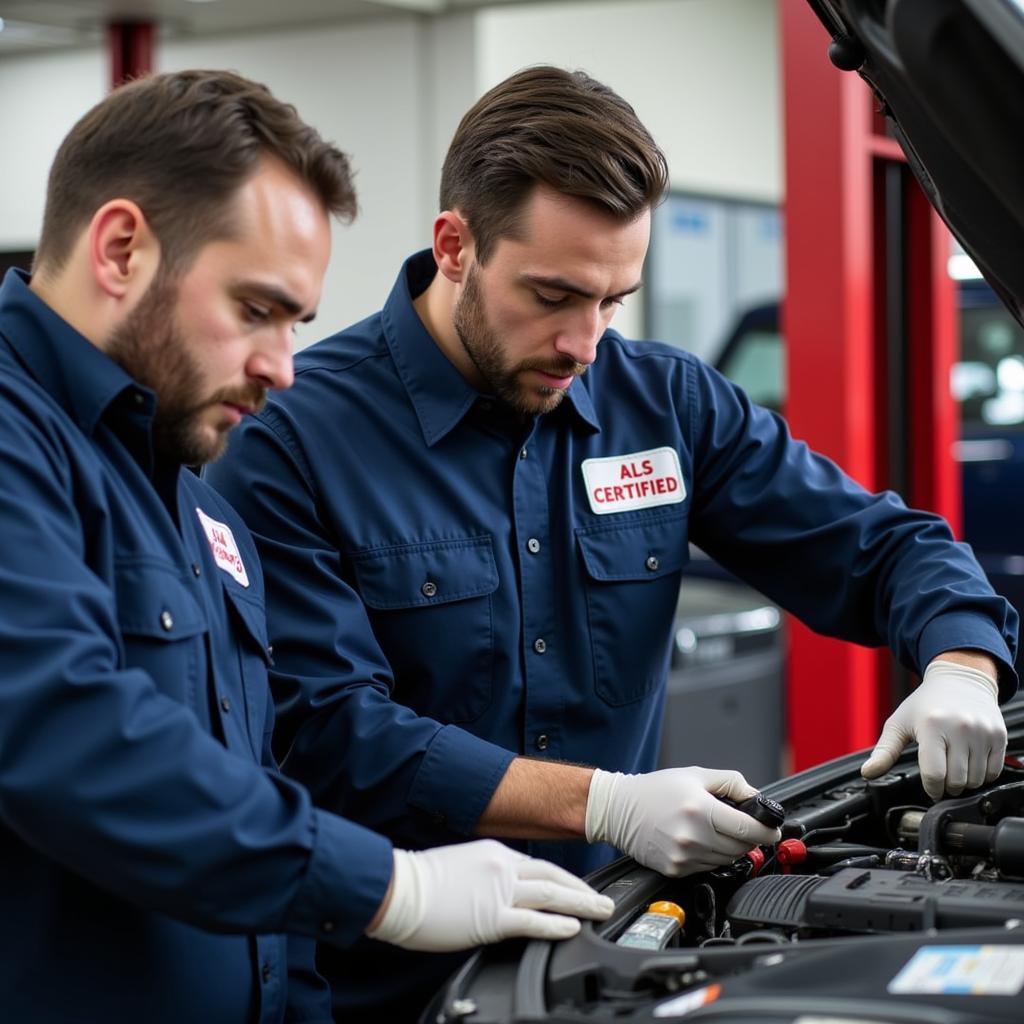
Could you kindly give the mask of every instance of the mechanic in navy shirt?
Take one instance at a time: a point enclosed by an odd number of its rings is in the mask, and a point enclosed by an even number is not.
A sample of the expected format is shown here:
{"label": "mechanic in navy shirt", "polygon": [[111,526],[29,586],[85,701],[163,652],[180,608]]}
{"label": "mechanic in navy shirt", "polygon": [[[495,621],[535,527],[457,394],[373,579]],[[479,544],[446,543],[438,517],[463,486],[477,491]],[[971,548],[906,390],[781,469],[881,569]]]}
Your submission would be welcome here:
{"label": "mechanic in navy shirt", "polygon": [[141,81],[117,90],[82,119],[63,142],[51,172],[44,225],[32,279],[12,270],[0,288],[0,944],[0,1015],[5,1021],[200,1024],[330,1020],[328,991],[312,965],[316,937],[345,946],[364,932],[415,949],[450,950],[512,935],[570,935],[580,926],[572,914],[607,916],[611,904],[569,873],[489,841],[417,853],[394,850],[387,839],[315,807],[305,789],[276,772],[270,751],[272,709],[262,573],[250,535],[228,504],[182,465],[203,463],[222,451],[229,429],[292,378],[291,329],[314,312],[330,252],[329,214],[352,215],[356,206],[346,159],[263,87],[226,72],[185,72]]}
{"label": "mechanic in navy shirt", "polygon": [[[615,311],[639,286],[653,207],[668,184],[664,157],[627,103],[587,75],[540,67],[519,73],[492,89],[463,118],[445,161],[432,248],[408,259],[383,311],[299,354],[294,387],[250,422],[209,479],[242,510],[264,560],[276,664],[272,673],[285,769],[311,787],[316,800],[416,847],[476,834],[537,841],[530,846],[581,874],[609,858],[608,843],[669,875],[725,863],[772,834],[713,797],[754,792],[738,773],[693,767],[654,772],[676,600],[691,541],[818,630],[865,644],[886,644],[925,681],[891,718],[865,772],[882,774],[905,744],[916,737],[929,793],[959,792],[999,773],[1006,736],[997,700],[1013,694],[1017,618],[939,517],[907,509],[893,493],[871,494],[789,435],[784,423],[698,360],[667,345],[627,341],[608,326]],[[345,960],[322,948],[339,1019],[358,1020],[373,1006],[389,1006],[389,1020],[408,1019],[450,965],[391,958],[379,947]]]}

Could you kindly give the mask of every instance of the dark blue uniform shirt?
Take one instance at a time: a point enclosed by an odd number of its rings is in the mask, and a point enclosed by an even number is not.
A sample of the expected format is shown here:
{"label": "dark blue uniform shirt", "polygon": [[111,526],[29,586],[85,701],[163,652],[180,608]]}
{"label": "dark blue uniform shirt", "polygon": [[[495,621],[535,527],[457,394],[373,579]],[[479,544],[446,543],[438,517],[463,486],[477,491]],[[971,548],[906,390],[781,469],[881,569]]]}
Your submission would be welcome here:
{"label": "dark blue uniform shirt", "polygon": [[[676,599],[691,540],[819,631],[866,644],[889,644],[903,663],[917,670],[945,649],[967,647],[987,651],[1002,663],[1002,697],[1013,693],[1017,615],[991,589],[973,558],[936,516],[908,510],[894,493],[872,495],[789,435],[783,422],[694,357],[667,345],[629,342],[610,329],[600,343],[596,361],[552,414],[526,419],[470,387],[426,332],[411,303],[435,273],[429,252],[407,262],[382,312],[298,354],[295,385],[234,436],[227,457],[210,468],[209,480],[236,505],[255,534],[268,578],[268,610],[277,666],[272,673],[285,768],[312,788],[316,799],[413,846],[470,834],[515,752],[638,773],[655,767]],[[533,844],[533,849],[581,873],[598,866],[610,851],[580,843]],[[359,968],[369,1003],[395,989],[395,972],[367,959]],[[350,973],[335,1004],[352,1006]]]}
{"label": "dark blue uniform shirt", "polygon": [[272,723],[262,574],[251,539],[228,503],[189,472],[153,463],[149,439],[154,398],[29,291],[23,276],[11,271],[0,289],[0,994],[0,1019],[38,1024],[91,1021],[157,1024],[230,1024],[327,1020],[326,990],[311,968],[312,936],[349,943],[360,934],[384,895],[392,870],[389,842],[313,807],[306,791],[274,770],[268,745]]}

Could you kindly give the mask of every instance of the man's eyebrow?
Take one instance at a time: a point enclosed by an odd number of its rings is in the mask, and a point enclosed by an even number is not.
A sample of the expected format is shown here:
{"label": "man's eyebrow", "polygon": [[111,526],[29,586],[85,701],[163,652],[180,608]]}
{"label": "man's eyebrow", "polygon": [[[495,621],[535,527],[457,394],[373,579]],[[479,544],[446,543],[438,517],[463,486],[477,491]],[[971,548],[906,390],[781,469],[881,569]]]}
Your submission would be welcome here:
{"label": "man's eyebrow", "polygon": [[[562,291],[589,299],[597,297],[594,293],[566,279],[559,277],[550,277],[542,275],[523,274],[521,279],[526,282],[537,286],[549,288],[553,290]],[[617,299],[634,293],[641,288],[643,282],[637,282],[631,287],[607,297]]]}
{"label": "man's eyebrow", "polygon": [[[297,317],[302,310],[302,305],[286,292],[279,288],[258,282],[249,282],[243,281],[236,283],[235,288],[237,292],[259,298],[271,305],[275,306],[285,312],[289,317]],[[311,322],[316,316],[315,310],[300,318],[300,322],[305,323]]]}

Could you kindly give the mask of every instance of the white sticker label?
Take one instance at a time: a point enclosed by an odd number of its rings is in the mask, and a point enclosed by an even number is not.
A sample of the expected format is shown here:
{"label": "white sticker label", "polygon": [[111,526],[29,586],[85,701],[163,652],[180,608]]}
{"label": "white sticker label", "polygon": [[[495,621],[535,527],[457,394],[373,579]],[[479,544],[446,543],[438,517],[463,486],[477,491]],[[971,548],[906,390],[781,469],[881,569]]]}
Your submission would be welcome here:
{"label": "white sticker label", "polygon": [[959,946],[932,946],[920,948],[888,985],[888,992],[896,994],[934,993],[950,995],[1013,995],[1019,993],[1024,985],[1024,945],[963,945]]}
{"label": "white sticker label", "polygon": [[196,507],[197,514],[211,548],[216,564],[244,587],[249,587],[249,580],[231,529],[227,525],[215,520]]}
{"label": "white sticker label", "polygon": [[583,460],[581,467],[591,510],[600,515],[683,502],[687,493],[683,479],[678,454],[673,447],[661,447],[655,449],[616,456]]}

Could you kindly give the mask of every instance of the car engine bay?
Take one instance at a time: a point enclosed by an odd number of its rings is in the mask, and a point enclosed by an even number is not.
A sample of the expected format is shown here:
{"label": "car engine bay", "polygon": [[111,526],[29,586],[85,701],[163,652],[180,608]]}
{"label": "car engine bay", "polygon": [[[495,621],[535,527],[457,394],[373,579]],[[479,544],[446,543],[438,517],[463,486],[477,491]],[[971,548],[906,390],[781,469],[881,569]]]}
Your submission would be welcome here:
{"label": "car engine bay", "polygon": [[[588,881],[616,902],[609,921],[585,924],[579,936],[561,943],[513,943],[477,954],[450,983],[433,1019],[440,1021],[547,1021],[688,1019],[742,1021],[809,1020],[942,1022],[1024,1021],[1024,999],[1015,974],[1024,979],[1024,760],[1011,753],[999,778],[978,790],[932,803],[924,794],[915,760],[905,756],[888,775],[867,782],[858,775],[862,755],[848,756],[765,788],[765,793],[785,807],[781,843],[759,848],[728,866],[676,879],[666,878],[624,858],[593,874]],[[637,948],[622,936],[650,909],[657,911],[667,900],[681,922],[662,949]],[[974,949],[982,950],[992,979],[969,993],[955,987],[953,977]],[[915,956],[949,951],[946,980],[914,968]]]}

